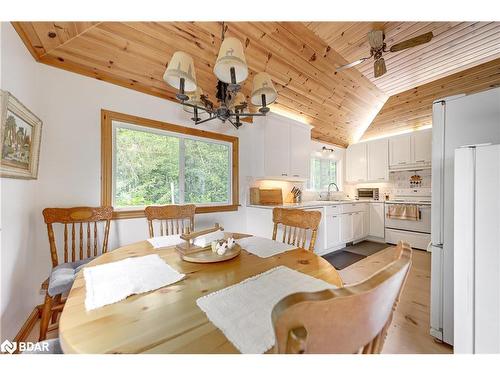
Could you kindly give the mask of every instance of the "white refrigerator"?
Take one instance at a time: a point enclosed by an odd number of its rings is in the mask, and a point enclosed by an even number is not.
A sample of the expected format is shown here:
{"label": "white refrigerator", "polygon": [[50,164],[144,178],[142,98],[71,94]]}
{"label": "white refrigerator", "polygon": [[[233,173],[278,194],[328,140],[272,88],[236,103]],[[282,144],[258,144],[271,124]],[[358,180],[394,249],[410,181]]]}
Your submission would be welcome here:
{"label": "white refrigerator", "polygon": [[500,353],[500,145],[459,148],[455,152],[454,243],[454,353]]}
{"label": "white refrigerator", "polygon": [[500,88],[496,88],[471,95],[460,95],[435,101],[433,105],[432,158],[432,198],[431,233],[431,334],[442,341],[453,345],[454,315],[454,275],[454,165],[455,149],[466,145],[483,144],[495,144],[500,143]]}

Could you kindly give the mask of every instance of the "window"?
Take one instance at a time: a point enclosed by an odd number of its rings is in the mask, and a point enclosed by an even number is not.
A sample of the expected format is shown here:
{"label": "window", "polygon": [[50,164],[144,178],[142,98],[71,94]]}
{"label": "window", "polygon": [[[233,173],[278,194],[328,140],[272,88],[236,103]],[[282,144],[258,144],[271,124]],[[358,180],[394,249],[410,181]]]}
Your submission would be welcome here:
{"label": "window", "polygon": [[182,204],[192,203],[197,205],[197,212],[208,212],[237,210],[238,202],[238,139],[233,137],[116,113],[102,110],[102,194],[101,199],[103,205],[111,205],[116,209],[115,217],[144,217],[143,208],[148,205]]}
{"label": "window", "polygon": [[309,183],[309,189],[312,190],[319,191],[326,190],[331,182],[337,183],[337,160],[315,158],[311,158],[310,176]]}

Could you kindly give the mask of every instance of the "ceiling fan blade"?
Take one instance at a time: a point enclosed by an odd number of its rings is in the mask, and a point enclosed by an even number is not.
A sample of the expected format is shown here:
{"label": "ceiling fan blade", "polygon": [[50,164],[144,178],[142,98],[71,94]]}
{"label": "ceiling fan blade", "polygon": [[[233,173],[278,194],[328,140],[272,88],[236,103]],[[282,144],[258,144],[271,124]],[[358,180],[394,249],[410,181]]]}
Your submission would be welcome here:
{"label": "ceiling fan blade", "polygon": [[385,74],[387,71],[384,58],[380,58],[374,61],[374,77],[377,78]]}
{"label": "ceiling fan blade", "polygon": [[336,70],[338,72],[355,66],[360,64],[371,57],[371,56],[369,57],[365,57],[355,61],[348,64],[337,67]]}
{"label": "ceiling fan blade", "polygon": [[401,42],[394,45],[390,47],[390,52],[396,52],[413,47],[429,42],[433,37],[433,32],[429,32],[418,36]]}
{"label": "ceiling fan blade", "polygon": [[373,30],[368,33],[368,40],[371,47],[375,49],[379,49],[383,47],[384,37],[384,32],[381,30]]}

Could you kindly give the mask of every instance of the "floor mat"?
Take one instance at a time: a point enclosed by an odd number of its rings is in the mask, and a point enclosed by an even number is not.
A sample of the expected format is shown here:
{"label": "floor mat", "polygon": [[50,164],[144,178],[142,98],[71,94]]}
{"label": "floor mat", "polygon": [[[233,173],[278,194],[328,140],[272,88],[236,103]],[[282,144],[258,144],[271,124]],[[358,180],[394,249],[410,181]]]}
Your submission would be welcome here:
{"label": "floor mat", "polygon": [[379,251],[386,249],[389,245],[385,243],[379,243],[371,241],[363,241],[361,242],[347,247],[342,250],[344,250],[361,255],[365,256],[369,256],[374,254],[378,252]]}
{"label": "floor mat", "polygon": [[323,256],[324,259],[334,266],[336,270],[341,270],[367,257],[366,256],[354,253],[347,251],[342,250],[338,251]]}

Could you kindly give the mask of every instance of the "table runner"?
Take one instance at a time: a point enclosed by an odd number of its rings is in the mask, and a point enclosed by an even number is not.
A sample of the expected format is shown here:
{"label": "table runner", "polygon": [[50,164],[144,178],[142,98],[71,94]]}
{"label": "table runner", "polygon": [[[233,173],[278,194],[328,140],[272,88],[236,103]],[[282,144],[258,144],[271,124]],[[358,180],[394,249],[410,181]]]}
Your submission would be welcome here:
{"label": "table runner", "polygon": [[283,266],[279,266],[234,285],[199,298],[196,302],[200,309],[204,311],[211,322],[221,330],[232,344],[242,353],[263,353],[270,349],[275,343],[275,338],[271,318],[271,312],[276,303],[286,296],[298,292],[313,292],[337,287],[321,280]]}

